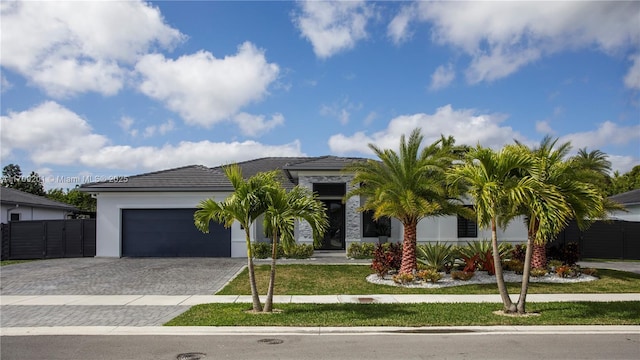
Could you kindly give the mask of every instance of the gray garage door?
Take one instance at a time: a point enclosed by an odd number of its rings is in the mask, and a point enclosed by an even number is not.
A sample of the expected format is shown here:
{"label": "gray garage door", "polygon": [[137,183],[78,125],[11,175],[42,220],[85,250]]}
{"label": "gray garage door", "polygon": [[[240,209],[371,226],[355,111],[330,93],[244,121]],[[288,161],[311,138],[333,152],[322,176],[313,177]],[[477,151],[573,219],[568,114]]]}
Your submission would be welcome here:
{"label": "gray garage door", "polygon": [[211,222],[209,234],[201,233],[194,225],[193,216],[195,209],[122,209],[122,256],[129,257],[231,257],[231,230],[225,228],[220,224]]}

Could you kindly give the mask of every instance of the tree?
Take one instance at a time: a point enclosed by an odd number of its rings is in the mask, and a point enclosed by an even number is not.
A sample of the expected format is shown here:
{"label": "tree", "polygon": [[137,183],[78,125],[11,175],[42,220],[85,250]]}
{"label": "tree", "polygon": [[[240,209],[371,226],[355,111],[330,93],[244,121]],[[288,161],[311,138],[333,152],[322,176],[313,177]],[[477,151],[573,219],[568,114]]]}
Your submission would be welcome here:
{"label": "tree", "polygon": [[255,220],[267,210],[266,193],[273,191],[276,184],[277,171],[259,173],[246,180],[242,177],[242,169],[236,164],[223,168],[235,191],[222,202],[217,202],[212,198],[201,201],[198,205],[194,217],[195,226],[204,233],[208,233],[210,220],[216,221],[228,228],[237,220],[245,231],[245,237],[247,249],[247,255],[249,278],[252,295],[253,310],[257,312],[262,311],[262,307],[257,290],[253,260],[250,229]]}
{"label": "tree", "polygon": [[86,212],[95,212],[96,210],[97,203],[96,199],[92,197],[89,193],[81,192],[77,184],[76,187],[70,190],[68,189],[66,190],[61,188],[49,189],[46,194],[46,197],[53,200],[69,204],[74,206],[80,210]]}
{"label": "tree", "polygon": [[276,264],[278,240],[281,240],[285,253],[295,244],[294,229],[296,220],[307,221],[311,227],[315,244],[318,245],[323,236],[328,223],[324,206],[308,189],[298,186],[288,192],[279,184],[265,193],[267,206],[264,216],[264,226],[267,233],[271,235],[272,241],[272,260],[268,290],[263,312],[272,312],[273,297],[276,273]]}
{"label": "tree", "polygon": [[530,149],[522,144],[518,144],[519,149],[531,159],[531,165],[523,170],[520,176],[531,181],[535,187],[528,200],[520,205],[518,212],[528,218],[528,238],[520,297],[517,306],[518,313],[525,313],[530,268],[546,268],[546,244],[563,230],[570,220],[575,220],[580,229],[584,229],[589,226],[591,220],[605,218],[608,210],[618,209],[618,206],[607,200],[603,183],[610,166],[605,154],[597,150],[590,152],[581,149],[575,157],[567,158],[571,147],[570,143],[557,144],[558,139],[554,140],[546,136],[537,148]]}
{"label": "tree", "polygon": [[449,171],[448,178],[452,184],[462,183],[467,188],[467,194],[474,199],[478,226],[491,229],[491,240],[497,286],[503,303],[503,311],[511,313],[516,312],[516,306],[511,300],[504,280],[499,252],[497,232],[497,226],[504,227],[513,219],[515,211],[519,205],[525,202],[532,192],[532,188],[527,179],[521,179],[518,175],[520,171],[530,165],[530,159],[522,151],[518,151],[512,146],[508,146],[497,152],[489,148],[484,148],[479,145],[467,153],[463,163],[455,166]]}
{"label": "tree", "polygon": [[[567,158],[571,148],[570,142],[557,144],[558,140],[547,136],[543,139],[537,148],[529,148],[521,143],[517,145],[531,156],[532,166],[526,169],[526,174],[545,186],[547,193],[554,190],[561,194],[563,205],[555,204],[559,210],[564,211],[563,217],[565,221],[559,223],[548,218],[550,228],[542,231],[542,235],[535,238],[533,242],[532,267],[537,268],[546,268],[546,243],[564,229],[569,220],[575,220],[581,229],[587,229],[590,220],[606,217],[606,209],[615,209],[614,205],[607,201],[601,182],[609,171],[610,165],[605,154],[597,150],[590,153],[583,149],[575,157]],[[525,208],[524,214],[530,219],[529,230],[529,237],[537,233],[543,219],[534,215],[532,206],[550,206],[540,202],[549,200],[541,197],[536,197]],[[552,216],[552,212],[541,212],[539,216]]]}
{"label": "tree", "polygon": [[614,176],[610,179],[611,183],[607,190],[607,195],[614,195],[626,192],[637,189],[640,189],[640,165],[638,165],[633,167],[631,171],[621,175],[618,171],[614,172]]}
{"label": "tree", "polygon": [[41,196],[45,195],[44,187],[42,179],[37,172],[32,171],[27,178],[22,177],[22,172],[19,165],[13,164],[9,164],[3,168],[2,177],[2,186],[22,191],[36,195]]}
{"label": "tree", "polygon": [[347,194],[346,198],[358,195],[364,197],[364,203],[359,210],[364,211],[369,210],[373,211],[373,217],[376,221],[384,216],[396,218],[404,225],[402,262],[400,273],[412,273],[416,268],[416,250],[417,224],[423,218],[464,212],[461,202],[457,201],[459,192],[447,186],[445,173],[455,159],[459,158],[460,148],[455,147],[453,137],[443,137],[420,151],[423,138],[420,129],[414,129],[407,142],[404,135],[400,139],[399,153],[388,149],[381,149],[373,144],[368,144],[380,161],[371,160],[356,162],[345,168],[346,171],[354,172],[353,184],[357,186]]}

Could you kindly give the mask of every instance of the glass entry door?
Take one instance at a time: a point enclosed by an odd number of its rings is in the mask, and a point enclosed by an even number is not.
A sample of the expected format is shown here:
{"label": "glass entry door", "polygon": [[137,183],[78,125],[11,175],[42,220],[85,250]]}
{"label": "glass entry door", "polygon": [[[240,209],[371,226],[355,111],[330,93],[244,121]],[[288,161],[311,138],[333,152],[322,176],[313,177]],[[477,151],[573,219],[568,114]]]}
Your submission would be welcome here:
{"label": "glass entry door", "polygon": [[341,200],[322,200],[326,208],[326,213],[328,218],[329,224],[322,242],[321,250],[345,250],[345,207]]}

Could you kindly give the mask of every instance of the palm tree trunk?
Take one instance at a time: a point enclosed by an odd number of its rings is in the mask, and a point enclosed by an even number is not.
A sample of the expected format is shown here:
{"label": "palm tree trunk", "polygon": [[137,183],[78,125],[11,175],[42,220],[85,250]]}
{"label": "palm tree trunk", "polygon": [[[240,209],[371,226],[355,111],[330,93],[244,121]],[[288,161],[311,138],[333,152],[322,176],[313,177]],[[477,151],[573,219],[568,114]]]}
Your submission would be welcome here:
{"label": "palm tree trunk", "polygon": [[412,220],[405,224],[404,225],[404,234],[402,254],[402,259],[400,273],[409,274],[413,274],[414,270],[417,268],[416,263],[416,243],[417,221]]}
{"label": "palm tree trunk", "polygon": [[247,247],[248,265],[249,278],[252,295],[253,311],[258,312],[262,311],[262,307],[258,293],[255,276],[255,271],[254,267],[252,250],[249,230],[249,226],[245,226],[246,240]]}
{"label": "palm tree trunk", "polygon": [[270,277],[267,295],[263,311],[266,312],[272,312],[273,297],[276,271],[277,244],[278,239],[277,236],[277,232],[274,232],[272,239],[273,239],[272,244],[272,257],[271,266]]}
{"label": "palm tree trunk", "polygon": [[521,285],[521,289],[519,297],[517,304],[517,311],[520,315],[526,313],[526,298],[528,291],[529,280],[531,267],[533,250],[534,238],[538,228],[539,224],[538,220],[533,220],[533,222],[529,228],[528,232],[528,236],[526,248],[525,259],[523,270],[523,276]]}
{"label": "palm tree trunk", "polygon": [[516,308],[509,296],[507,288],[504,280],[497,239],[497,229],[496,220],[493,216],[491,219],[492,242],[493,256],[495,267],[496,276],[496,280],[500,295],[503,302],[503,308],[504,312],[508,313],[512,313],[516,311]]}
{"label": "palm tree trunk", "polygon": [[546,244],[538,244],[534,243],[533,246],[532,264],[533,268],[546,268],[547,263],[546,252]]}

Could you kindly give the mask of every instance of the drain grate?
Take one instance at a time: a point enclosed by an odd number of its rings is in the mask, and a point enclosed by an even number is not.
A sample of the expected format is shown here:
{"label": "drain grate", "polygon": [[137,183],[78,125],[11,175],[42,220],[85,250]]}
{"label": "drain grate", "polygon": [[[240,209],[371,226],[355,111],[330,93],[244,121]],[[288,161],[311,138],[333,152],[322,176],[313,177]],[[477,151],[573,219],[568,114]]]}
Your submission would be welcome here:
{"label": "drain grate", "polygon": [[377,301],[373,298],[367,297],[361,297],[357,298],[359,303],[367,304],[376,302]]}
{"label": "drain grate", "polygon": [[199,360],[204,359],[206,355],[205,353],[195,352],[190,352],[188,353],[182,353],[177,355],[177,360]]}
{"label": "drain grate", "polygon": [[257,341],[260,343],[266,344],[270,345],[274,345],[281,344],[285,341],[284,340],[272,338],[264,338],[266,339],[261,339]]}

